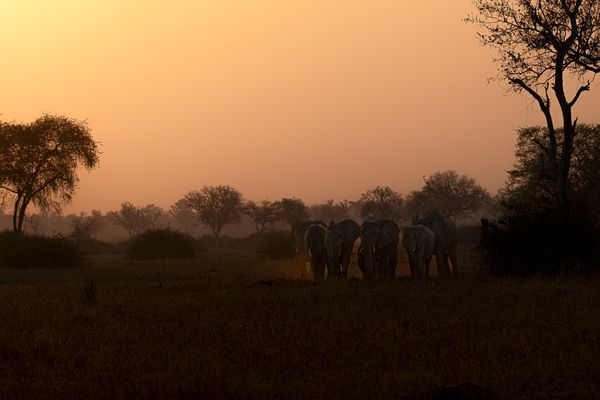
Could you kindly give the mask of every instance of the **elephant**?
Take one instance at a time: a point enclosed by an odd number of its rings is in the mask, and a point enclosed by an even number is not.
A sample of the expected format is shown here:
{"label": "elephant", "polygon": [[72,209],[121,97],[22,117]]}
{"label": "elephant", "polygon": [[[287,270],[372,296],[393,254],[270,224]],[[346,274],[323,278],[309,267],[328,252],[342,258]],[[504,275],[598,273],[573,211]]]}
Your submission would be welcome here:
{"label": "elephant", "polygon": [[329,267],[329,254],[327,246],[327,237],[328,235],[327,228],[318,223],[312,223],[306,230],[304,240],[310,262],[312,279],[315,281],[324,280],[326,268],[328,271],[328,279],[332,279],[334,278]]}
{"label": "elephant", "polygon": [[[433,212],[423,217],[417,217],[413,222],[416,224],[421,224],[426,226],[434,232],[435,239],[434,246],[434,254],[436,258],[438,272],[441,276],[458,275],[459,269],[457,257],[458,247],[458,240],[456,227],[453,221],[437,212]],[[452,270],[450,270],[450,262],[452,266]]]}
{"label": "elephant", "polygon": [[354,221],[350,219],[346,219],[338,223],[331,221],[329,227],[329,233],[327,238],[327,242],[330,259],[329,264],[332,275],[345,281],[348,277],[348,268],[355,241],[360,235],[360,231],[361,227]]}
{"label": "elephant", "polygon": [[317,220],[316,221],[310,220],[305,221],[297,222],[293,225],[292,230],[292,234],[295,246],[295,257],[299,272],[301,278],[307,278],[307,273],[306,264],[308,261],[308,254],[307,249],[305,243],[305,235],[307,230],[309,226],[313,224],[317,224],[327,228],[327,226],[324,222]]}
{"label": "elephant", "polygon": [[433,255],[435,240],[434,232],[426,226],[420,224],[411,226],[405,227],[402,233],[402,243],[407,252],[412,277],[413,276],[420,277],[424,275],[429,277],[431,259]]}
{"label": "elephant", "polygon": [[394,277],[398,260],[399,228],[396,223],[388,219],[382,219],[378,220],[367,220],[362,225],[360,234],[361,242],[359,250],[359,266],[366,280],[383,277],[386,278]]}

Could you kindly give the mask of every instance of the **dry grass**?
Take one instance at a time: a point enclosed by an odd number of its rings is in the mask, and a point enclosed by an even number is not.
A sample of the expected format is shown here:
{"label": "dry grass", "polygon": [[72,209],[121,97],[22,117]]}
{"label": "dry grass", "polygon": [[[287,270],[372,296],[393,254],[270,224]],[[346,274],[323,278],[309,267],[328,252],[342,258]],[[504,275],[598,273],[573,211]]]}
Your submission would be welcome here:
{"label": "dry grass", "polygon": [[[490,389],[499,399],[538,398],[600,398],[600,289],[600,277],[516,280],[500,280],[470,275],[453,281],[397,279],[393,282],[366,283],[356,280],[315,285],[295,279],[293,263],[266,261],[244,252],[209,252],[194,260],[131,263],[119,257],[95,257],[84,270],[34,271],[0,271],[0,366],[0,398],[383,398],[430,398],[434,388],[468,382]],[[95,282],[94,302],[88,301],[82,291],[82,277]]]}

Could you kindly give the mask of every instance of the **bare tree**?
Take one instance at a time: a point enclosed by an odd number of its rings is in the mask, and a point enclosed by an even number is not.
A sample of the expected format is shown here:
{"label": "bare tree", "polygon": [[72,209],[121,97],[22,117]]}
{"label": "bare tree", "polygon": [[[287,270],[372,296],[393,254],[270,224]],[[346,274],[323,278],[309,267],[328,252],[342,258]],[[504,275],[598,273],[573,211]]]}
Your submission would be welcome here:
{"label": "bare tree", "polygon": [[448,217],[460,217],[469,215],[481,209],[491,198],[487,190],[480,186],[472,177],[465,175],[460,175],[454,170],[437,172],[424,179],[424,184],[421,190],[411,192],[407,197],[405,207],[407,213],[413,216],[419,214],[424,215],[431,212],[436,211]]}
{"label": "bare tree", "polygon": [[278,218],[278,212],[277,205],[273,202],[266,200],[256,203],[253,201],[247,201],[243,208],[244,213],[248,215],[253,222],[255,226],[256,233],[261,233],[272,229],[273,224]]}
{"label": "bare tree", "polygon": [[94,169],[99,161],[99,149],[86,124],[63,116],[44,115],[30,124],[0,123],[0,188],[9,193],[13,206],[13,231],[22,232],[28,206],[33,204],[43,211],[60,210],[61,205],[70,202],[75,192],[79,179],[77,175],[78,167],[82,166],[88,170]]}
{"label": "bare tree", "polygon": [[403,201],[402,196],[389,187],[387,186],[378,186],[362,194],[358,202],[360,205],[360,213],[363,218],[373,219],[386,218],[393,220],[397,220],[401,217]]}
{"label": "bare tree", "polygon": [[[500,71],[497,79],[510,84],[510,90],[516,93],[527,92],[537,103],[546,119],[548,143],[534,142],[550,162],[550,178],[554,183],[558,203],[564,210],[569,208],[569,175],[574,147],[574,139],[577,133],[577,120],[573,114],[573,109],[583,93],[591,89],[591,82],[600,69],[600,1],[593,0],[476,0],[474,4],[479,14],[468,17],[466,21],[480,26],[483,30],[477,34],[483,44],[494,49],[497,54],[494,59]],[[559,105],[564,134],[558,137],[551,107],[551,93]],[[577,78],[578,88],[570,96],[567,92],[567,82],[569,77]]]}
{"label": "bare tree", "polygon": [[228,224],[240,221],[242,206],[242,194],[231,186],[221,185],[219,186],[204,186],[198,191],[192,191],[185,195],[181,202],[193,211],[200,222],[210,228],[217,243],[223,227]]}

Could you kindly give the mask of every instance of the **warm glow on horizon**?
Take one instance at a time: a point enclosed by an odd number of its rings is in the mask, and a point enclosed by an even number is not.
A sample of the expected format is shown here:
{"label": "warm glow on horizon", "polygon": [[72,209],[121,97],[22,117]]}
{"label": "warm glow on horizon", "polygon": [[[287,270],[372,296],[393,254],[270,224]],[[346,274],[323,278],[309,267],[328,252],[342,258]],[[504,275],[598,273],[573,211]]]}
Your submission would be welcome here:
{"label": "warm glow on horizon", "polygon": [[[488,50],[479,45],[472,27],[461,22],[471,11],[471,0],[402,2],[395,0],[247,0],[155,1],[0,0],[0,119],[28,123],[46,111],[88,121],[102,152],[98,169],[81,175],[81,183],[73,202],[64,212],[117,209],[122,202],[130,201],[138,205],[152,203],[167,208],[189,191],[204,185],[230,184],[251,200],[297,196],[309,204],[329,199],[357,199],[361,193],[377,185],[387,185],[404,194],[422,185],[422,176],[450,168],[472,176],[493,193],[505,182],[506,172],[512,165],[516,128],[541,123],[540,113],[527,96],[505,96],[503,86],[486,80],[496,72]],[[597,84],[581,100],[576,110],[581,122],[600,122],[597,107],[600,89]]]}

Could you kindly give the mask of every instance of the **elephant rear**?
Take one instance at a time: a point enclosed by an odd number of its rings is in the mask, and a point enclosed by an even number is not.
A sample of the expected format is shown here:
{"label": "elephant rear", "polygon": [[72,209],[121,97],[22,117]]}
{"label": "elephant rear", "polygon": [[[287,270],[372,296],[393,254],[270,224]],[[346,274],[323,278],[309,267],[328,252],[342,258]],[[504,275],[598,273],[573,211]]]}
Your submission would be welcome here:
{"label": "elephant rear", "polygon": [[323,279],[325,274],[325,269],[329,263],[326,239],[327,237],[327,229],[320,224],[315,223],[309,226],[306,231],[304,239],[305,246],[310,260],[312,276],[314,280]]}

